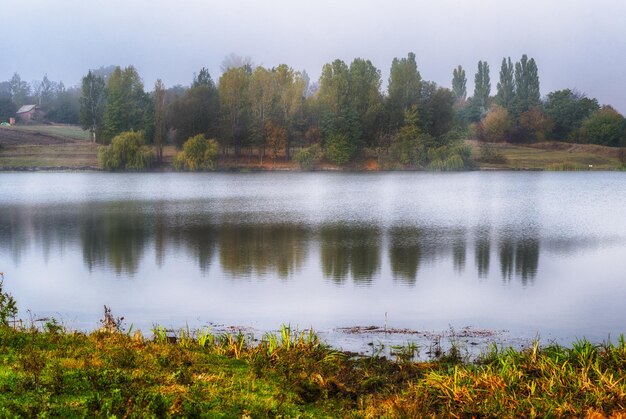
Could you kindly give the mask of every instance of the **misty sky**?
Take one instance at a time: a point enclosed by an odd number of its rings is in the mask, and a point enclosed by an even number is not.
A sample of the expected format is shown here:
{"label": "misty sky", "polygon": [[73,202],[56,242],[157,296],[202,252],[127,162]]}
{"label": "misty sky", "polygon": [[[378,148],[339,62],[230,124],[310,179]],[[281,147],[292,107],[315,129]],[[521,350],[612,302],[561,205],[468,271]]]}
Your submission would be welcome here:
{"label": "misty sky", "polygon": [[155,79],[160,78],[168,85],[188,84],[201,67],[207,67],[215,81],[219,79],[221,61],[230,53],[251,57],[255,63],[270,67],[286,63],[298,70],[306,69],[312,80],[317,80],[323,64],[339,57],[348,63],[355,57],[369,58],[382,72],[384,86],[387,80],[392,59],[415,51],[422,78],[450,88],[452,69],[459,63],[466,69],[470,96],[477,60],[488,60],[491,69],[492,95],[495,91],[502,56],[510,56],[516,62],[524,52],[538,62],[542,96],[556,89],[573,88],[597,98],[601,104],[612,104],[622,112],[626,112],[626,0],[531,0],[519,1],[497,0],[378,1],[370,0],[265,1],[137,0],[31,0],[3,5],[0,27],[0,81],[8,80],[17,71],[25,81],[41,80],[45,72],[50,79],[76,85],[88,69],[111,65],[135,65],[144,81],[146,90],[152,90]]}

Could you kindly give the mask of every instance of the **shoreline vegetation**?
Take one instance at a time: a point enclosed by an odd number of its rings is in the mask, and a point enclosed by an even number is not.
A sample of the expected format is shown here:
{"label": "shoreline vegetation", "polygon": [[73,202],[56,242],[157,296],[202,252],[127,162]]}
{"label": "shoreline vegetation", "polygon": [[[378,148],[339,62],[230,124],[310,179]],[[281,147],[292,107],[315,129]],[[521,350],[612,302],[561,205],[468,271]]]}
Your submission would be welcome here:
{"label": "shoreline vegetation", "polygon": [[420,346],[411,343],[392,347],[388,358],[374,348],[370,356],[337,350],[325,344],[312,329],[301,331],[286,325],[257,339],[242,332],[214,334],[209,328],[192,331],[186,328],[173,333],[158,325],[153,325],[151,338],[145,338],[140,331],[124,330],[121,317],[115,317],[106,305],[99,329],[89,333],[67,330],[53,318],[17,322],[17,305],[12,296],[3,290],[3,276],[0,272],[0,415],[28,417],[207,417],[443,417],[617,417],[626,413],[626,341],[623,334],[615,343],[593,344],[585,340],[575,341],[570,348],[554,345],[542,347],[536,342],[527,349],[500,348],[494,344],[489,351],[471,361],[454,341],[447,351],[438,346],[429,350],[431,360],[420,362]]}
{"label": "shoreline vegetation", "polygon": [[584,340],[574,342],[570,348],[554,345],[540,347],[537,343],[523,350],[493,348],[470,362],[454,344],[448,351],[435,352],[431,361],[416,361],[416,356],[422,348],[409,344],[392,348],[394,354],[388,358],[375,352],[367,356],[337,350],[323,343],[312,330],[299,331],[283,325],[277,333],[266,333],[258,342],[243,333],[212,334],[209,329],[193,331],[184,328],[173,335],[160,326],[154,326],[151,339],[144,338],[140,331],[123,331],[120,323],[105,306],[105,315],[98,330],[87,333],[66,330],[52,318],[42,326],[13,327],[6,324],[0,328],[0,413],[4,416],[46,416],[169,417],[385,417],[618,417],[626,412],[626,343],[622,335],[618,342],[596,345]]}
{"label": "shoreline vegetation", "polygon": [[[99,146],[88,141],[85,137],[85,132],[77,126],[59,125],[31,125],[0,128],[0,171],[102,171],[97,158]],[[481,161],[481,149],[485,143],[465,139],[464,143],[471,151],[472,164],[466,170],[545,170],[549,171],[624,170],[624,156],[626,149],[606,146],[548,141],[529,144],[490,143],[490,147],[500,156],[500,160]],[[303,169],[296,161],[283,158],[261,158],[258,150],[251,149],[237,157],[232,154],[219,155],[208,170],[223,172],[290,171],[341,171],[364,172],[387,171],[427,171],[428,169],[410,166],[386,165],[380,161],[375,150],[364,150],[363,156],[348,164],[340,166],[326,160],[320,160]],[[170,172],[176,170],[173,164],[177,151],[174,146],[166,146],[163,150],[163,161],[140,171],[151,172]],[[300,149],[294,148],[292,154],[297,153]]]}

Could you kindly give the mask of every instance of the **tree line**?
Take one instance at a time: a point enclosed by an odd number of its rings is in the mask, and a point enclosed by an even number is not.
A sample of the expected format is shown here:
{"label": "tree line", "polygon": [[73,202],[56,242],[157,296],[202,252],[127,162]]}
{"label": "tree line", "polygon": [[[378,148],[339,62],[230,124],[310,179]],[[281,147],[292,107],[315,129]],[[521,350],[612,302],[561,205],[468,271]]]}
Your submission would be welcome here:
{"label": "tree line", "polygon": [[[447,169],[463,168],[470,164],[469,152],[460,140],[473,138],[489,142],[524,142],[555,140],[618,146],[626,146],[626,124],[622,115],[610,106],[600,106],[597,100],[571,89],[554,91],[541,98],[539,71],[535,60],[524,55],[515,63],[508,56],[502,59],[498,80],[492,84],[489,63],[479,60],[475,73],[473,94],[468,96],[466,70],[460,65],[452,70],[451,90],[422,78],[414,54],[392,60],[386,92],[382,90],[382,72],[366,59],[356,58],[350,64],[338,59],[324,65],[319,80],[312,83],[305,71],[297,71],[285,64],[270,68],[255,65],[249,60],[231,56],[223,64],[220,78],[215,82],[205,67],[195,74],[190,85],[166,87],[159,79],[150,93],[146,91],[135,67],[110,67],[88,72],[78,89],[66,89],[61,85],[43,81],[35,93],[15,74],[11,81],[0,84],[0,107],[10,102],[14,109],[31,97],[38,99],[44,108],[61,109],[62,98],[72,92],[73,119],[67,122],[79,121],[98,143],[109,144],[114,137],[126,131],[141,131],[146,142],[155,146],[158,160],[162,158],[163,144],[172,143],[181,148],[187,139],[200,135],[214,140],[219,153],[237,156],[254,155],[260,158],[293,158],[305,165],[323,157],[337,164],[345,164],[363,155],[376,156],[383,164]],[[47,117],[56,118],[54,112]]]}

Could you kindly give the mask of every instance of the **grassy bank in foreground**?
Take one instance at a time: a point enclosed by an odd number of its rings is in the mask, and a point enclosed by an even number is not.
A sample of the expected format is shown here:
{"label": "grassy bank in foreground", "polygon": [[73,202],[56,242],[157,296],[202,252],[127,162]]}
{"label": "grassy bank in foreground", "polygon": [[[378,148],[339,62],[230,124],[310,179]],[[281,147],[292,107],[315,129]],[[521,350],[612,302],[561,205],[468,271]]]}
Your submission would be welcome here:
{"label": "grassy bank in foreground", "polygon": [[252,342],[243,335],[214,335],[204,330],[193,334],[183,331],[174,340],[156,327],[154,340],[146,340],[138,333],[133,335],[101,330],[90,334],[64,331],[51,322],[43,330],[0,327],[0,416],[74,416],[161,417],[171,416],[248,417],[376,417],[471,416],[506,417],[559,416],[608,416],[626,412],[626,346],[623,337],[617,345],[596,346],[584,341],[576,343],[570,349],[556,346],[523,350],[495,350],[473,363],[466,362],[455,348],[433,361],[422,363],[412,361],[414,347],[397,349],[397,359],[358,356],[337,351],[321,343],[313,332],[295,332],[284,326],[278,335],[267,334],[260,342]]}

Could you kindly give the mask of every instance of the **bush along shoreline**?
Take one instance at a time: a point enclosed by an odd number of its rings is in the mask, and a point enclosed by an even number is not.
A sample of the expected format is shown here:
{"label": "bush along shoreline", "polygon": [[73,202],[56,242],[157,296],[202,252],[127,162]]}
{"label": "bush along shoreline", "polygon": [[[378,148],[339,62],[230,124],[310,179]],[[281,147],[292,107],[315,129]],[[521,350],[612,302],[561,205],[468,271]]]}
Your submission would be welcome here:
{"label": "bush along shoreline", "polygon": [[4,417],[22,416],[99,417],[310,417],[508,417],[617,416],[626,413],[626,342],[623,335],[614,343],[596,345],[584,340],[574,342],[570,348],[554,345],[542,347],[537,343],[524,350],[493,348],[473,361],[469,361],[454,344],[448,351],[436,351],[433,359],[425,362],[416,361],[419,350],[414,344],[395,348],[391,358],[375,353],[367,356],[336,350],[322,342],[312,330],[299,331],[284,325],[275,333],[266,333],[259,341],[240,332],[215,334],[208,329],[192,331],[183,328],[174,335],[156,324],[149,339],[143,337],[140,331],[122,330],[122,318],[115,318],[106,306],[100,329],[89,333],[66,330],[53,318],[40,327],[10,321],[16,314],[14,300],[1,289],[0,334],[0,415]]}

